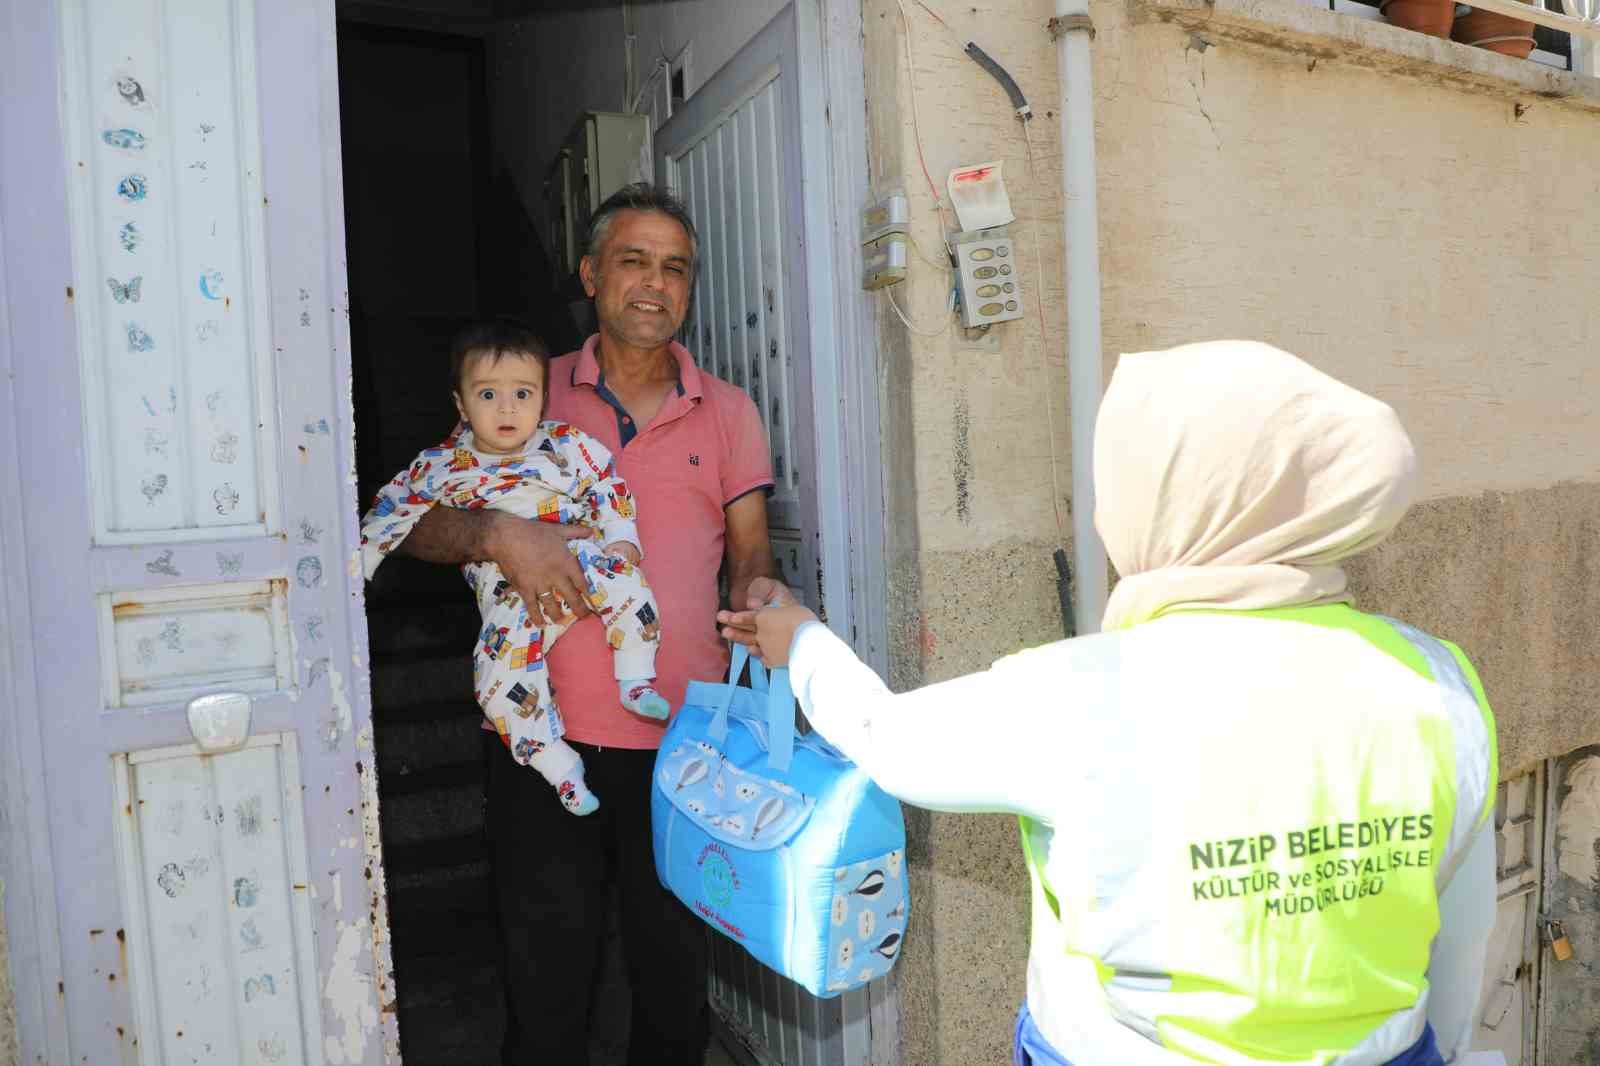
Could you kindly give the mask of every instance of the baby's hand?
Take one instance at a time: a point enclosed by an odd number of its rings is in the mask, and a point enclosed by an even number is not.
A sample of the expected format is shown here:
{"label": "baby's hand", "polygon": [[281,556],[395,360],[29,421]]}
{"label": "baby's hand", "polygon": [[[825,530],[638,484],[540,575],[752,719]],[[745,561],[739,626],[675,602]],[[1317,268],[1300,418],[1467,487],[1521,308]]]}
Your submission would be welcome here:
{"label": "baby's hand", "polygon": [[638,565],[642,557],[639,548],[629,541],[617,541],[606,545],[605,550],[608,554],[620,556],[633,565]]}

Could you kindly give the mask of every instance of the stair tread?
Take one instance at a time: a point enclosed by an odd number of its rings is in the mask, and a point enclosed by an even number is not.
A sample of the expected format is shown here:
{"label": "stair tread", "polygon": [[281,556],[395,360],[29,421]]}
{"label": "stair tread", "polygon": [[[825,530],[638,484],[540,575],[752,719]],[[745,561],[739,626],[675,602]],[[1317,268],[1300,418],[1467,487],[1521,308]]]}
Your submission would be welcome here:
{"label": "stair tread", "polygon": [[428,701],[416,703],[375,705],[373,711],[375,726],[381,733],[384,726],[391,724],[405,724],[453,718],[477,718],[481,716],[481,708],[469,696],[463,699]]}
{"label": "stair tread", "polygon": [[451,762],[404,772],[396,770],[384,771],[381,765],[379,771],[379,789],[381,798],[414,794],[431,790],[453,788],[481,781],[485,778],[482,759],[475,758],[469,761]]}
{"label": "stair tread", "polygon": [[384,864],[387,877],[391,880],[439,868],[459,867],[487,860],[488,853],[482,832],[477,832],[410,843],[384,846]]}

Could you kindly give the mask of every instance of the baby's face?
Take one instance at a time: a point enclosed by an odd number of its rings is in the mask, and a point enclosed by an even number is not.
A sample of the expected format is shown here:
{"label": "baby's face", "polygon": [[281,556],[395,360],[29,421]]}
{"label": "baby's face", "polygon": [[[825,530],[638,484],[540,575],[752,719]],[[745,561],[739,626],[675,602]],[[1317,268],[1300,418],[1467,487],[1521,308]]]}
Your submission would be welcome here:
{"label": "baby's face", "polygon": [[497,361],[484,354],[473,355],[466,360],[455,400],[461,417],[469,423],[478,450],[500,454],[512,454],[521,450],[541,420],[545,390],[545,367],[531,356],[505,353]]}

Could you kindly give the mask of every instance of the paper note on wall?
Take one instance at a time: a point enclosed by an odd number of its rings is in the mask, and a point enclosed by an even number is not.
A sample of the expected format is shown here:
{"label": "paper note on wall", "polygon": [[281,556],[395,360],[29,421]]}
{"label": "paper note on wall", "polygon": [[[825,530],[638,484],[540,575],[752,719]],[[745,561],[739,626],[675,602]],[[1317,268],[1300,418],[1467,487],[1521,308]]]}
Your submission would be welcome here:
{"label": "paper note on wall", "polygon": [[1003,181],[1003,164],[997,161],[957,168],[949,172],[947,180],[947,190],[963,231],[975,231],[1006,225],[1015,219]]}

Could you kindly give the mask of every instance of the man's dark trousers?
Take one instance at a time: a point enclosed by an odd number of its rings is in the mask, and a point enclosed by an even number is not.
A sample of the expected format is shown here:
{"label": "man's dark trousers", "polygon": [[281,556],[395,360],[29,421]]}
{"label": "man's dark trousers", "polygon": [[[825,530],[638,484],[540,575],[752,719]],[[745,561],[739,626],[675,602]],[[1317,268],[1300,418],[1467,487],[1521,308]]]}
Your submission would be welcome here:
{"label": "man's dark trousers", "polygon": [[588,1062],[590,1010],[604,947],[611,885],[619,889],[623,945],[633,1005],[627,1066],[702,1066],[708,1035],[706,928],[661,885],[655,870],[650,831],[650,793],[655,751],[573,745],[584,760],[586,781],[600,801],[600,810],[584,818],[564,809],[554,789],[535,770],[517,765],[496,735],[485,732],[488,753],[487,820],[494,880],[504,946],[508,1014],[502,1066],[585,1066]]}

